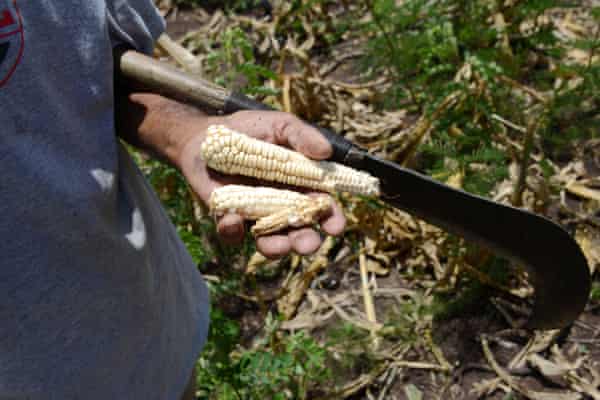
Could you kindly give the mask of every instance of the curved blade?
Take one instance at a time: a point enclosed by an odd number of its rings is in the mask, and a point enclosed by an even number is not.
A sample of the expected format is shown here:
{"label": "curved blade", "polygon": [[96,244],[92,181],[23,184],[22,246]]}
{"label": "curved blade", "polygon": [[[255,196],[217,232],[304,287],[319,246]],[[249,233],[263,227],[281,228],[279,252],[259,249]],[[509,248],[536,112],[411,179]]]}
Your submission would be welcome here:
{"label": "curved blade", "polygon": [[530,328],[545,329],[563,328],[573,322],[583,311],[589,297],[591,280],[587,262],[580,248],[572,237],[562,228],[550,220],[526,211],[494,202],[442,184],[416,172],[366,154],[362,160],[360,167],[381,179],[383,199],[394,206],[417,216],[450,232],[483,245],[508,258],[522,264],[530,276],[535,290],[535,302],[531,318],[528,324]]}

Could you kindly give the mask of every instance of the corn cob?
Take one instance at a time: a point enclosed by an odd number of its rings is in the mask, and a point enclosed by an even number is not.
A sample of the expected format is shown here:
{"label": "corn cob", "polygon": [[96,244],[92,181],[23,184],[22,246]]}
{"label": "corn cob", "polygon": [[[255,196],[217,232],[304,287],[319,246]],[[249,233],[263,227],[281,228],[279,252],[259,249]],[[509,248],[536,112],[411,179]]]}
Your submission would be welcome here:
{"label": "corn cob", "polygon": [[251,231],[254,236],[262,236],[291,227],[296,228],[316,223],[320,217],[331,209],[331,200],[327,197],[318,197],[314,198],[303,194],[291,191],[264,187],[254,187],[238,185],[227,185],[214,190],[209,201],[209,206],[212,213],[218,217],[230,213],[236,213],[250,220],[257,220]]}
{"label": "corn cob", "polygon": [[211,125],[207,131],[207,136],[201,147],[201,153],[208,166],[218,171],[228,174],[236,174],[254,177],[260,179],[329,192],[346,192],[371,196],[379,195],[379,180],[366,173],[332,162],[311,160],[301,154],[283,147],[249,137],[220,125]]}

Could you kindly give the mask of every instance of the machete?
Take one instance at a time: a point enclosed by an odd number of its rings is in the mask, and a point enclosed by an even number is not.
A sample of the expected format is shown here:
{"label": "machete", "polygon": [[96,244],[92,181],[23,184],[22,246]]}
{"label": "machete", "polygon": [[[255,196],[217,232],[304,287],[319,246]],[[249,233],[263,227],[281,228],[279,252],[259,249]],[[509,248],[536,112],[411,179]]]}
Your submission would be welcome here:
{"label": "machete", "polygon": [[[317,127],[330,142],[334,150],[330,160],[370,173],[381,180],[382,199],[391,205],[421,218],[452,233],[482,245],[523,266],[528,273],[535,292],[535,299],[531,316],[527,324],[527,328],[544,329],[563,328],[572,323],[583,311],[589,297],[591,278],[586,259],[576,241],[562,228],[550,220],[527,211],[502,204],[447,186],[419,173],[379,158],[356,146],[341,136],[323,128]],[[227,114],[242,110],[273,110],[266,105],[237,93],[233,93],[200,78],[186,73],[170,65],[133,51],[125,51],[117,60],[117,67],[122,76],[130,83],[141,85],[146,89],[201,107],[209,107]]]}

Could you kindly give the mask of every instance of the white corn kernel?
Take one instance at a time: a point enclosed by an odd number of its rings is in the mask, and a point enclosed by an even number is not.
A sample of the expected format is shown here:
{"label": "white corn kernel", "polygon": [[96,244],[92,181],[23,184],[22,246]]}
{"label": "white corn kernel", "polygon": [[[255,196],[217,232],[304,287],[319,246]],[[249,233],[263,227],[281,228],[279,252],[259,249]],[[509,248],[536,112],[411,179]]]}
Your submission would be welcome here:
{"label": "white corn kernel", "polygon": [[[369,174],[332,162],[311,160],[299,153],[276,145],[252,138],[219,125],[212,125],[207,130],[207,137],[201,147],[202,155],[208,166],[221,172],[229,174],[240,174],[266,180],[274,181],[302,186],[313,189],[331,192],[342,191],[370,196],[379,196],[379,180]],[[235,155],[232,162],[230,155]]]}
{"label": "white corn kernel", "polygon": [[315,198],[296,192],[285,190],[263,187],[254,187],[238,185],[226,185],[213,191],[209,201],[209,205],[212,215],[220,216],[230,213],[237,213],[250,220],[258,221],[252,229],[252,233],[257,236],[273,233],[291,227],[299,227],[317,223],[319,218],[331,209],[331,198],[321,196]]}

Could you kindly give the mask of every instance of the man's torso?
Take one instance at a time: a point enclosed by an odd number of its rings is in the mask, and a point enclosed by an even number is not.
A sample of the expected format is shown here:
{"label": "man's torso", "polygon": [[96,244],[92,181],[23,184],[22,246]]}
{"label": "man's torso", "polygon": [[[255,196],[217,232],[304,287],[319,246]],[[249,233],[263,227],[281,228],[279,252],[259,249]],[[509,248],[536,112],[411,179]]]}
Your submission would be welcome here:
{"label": "man's torso", "polygon": [[114,129],[112,47],[122,41],[148,52],[153,39],[164,27],[149,0],[38,1],[0,0],[0,170],[0,212],[5,221],[0,230],[0,398],[80,398],[85,388],[87,398],[123,398],[125,391],[135,389],[127,398],[162,398],[184,387],[190,367],[204,339],[208,319],[206,287],[199,278],[190,259],[155,196],[116,139]]}

